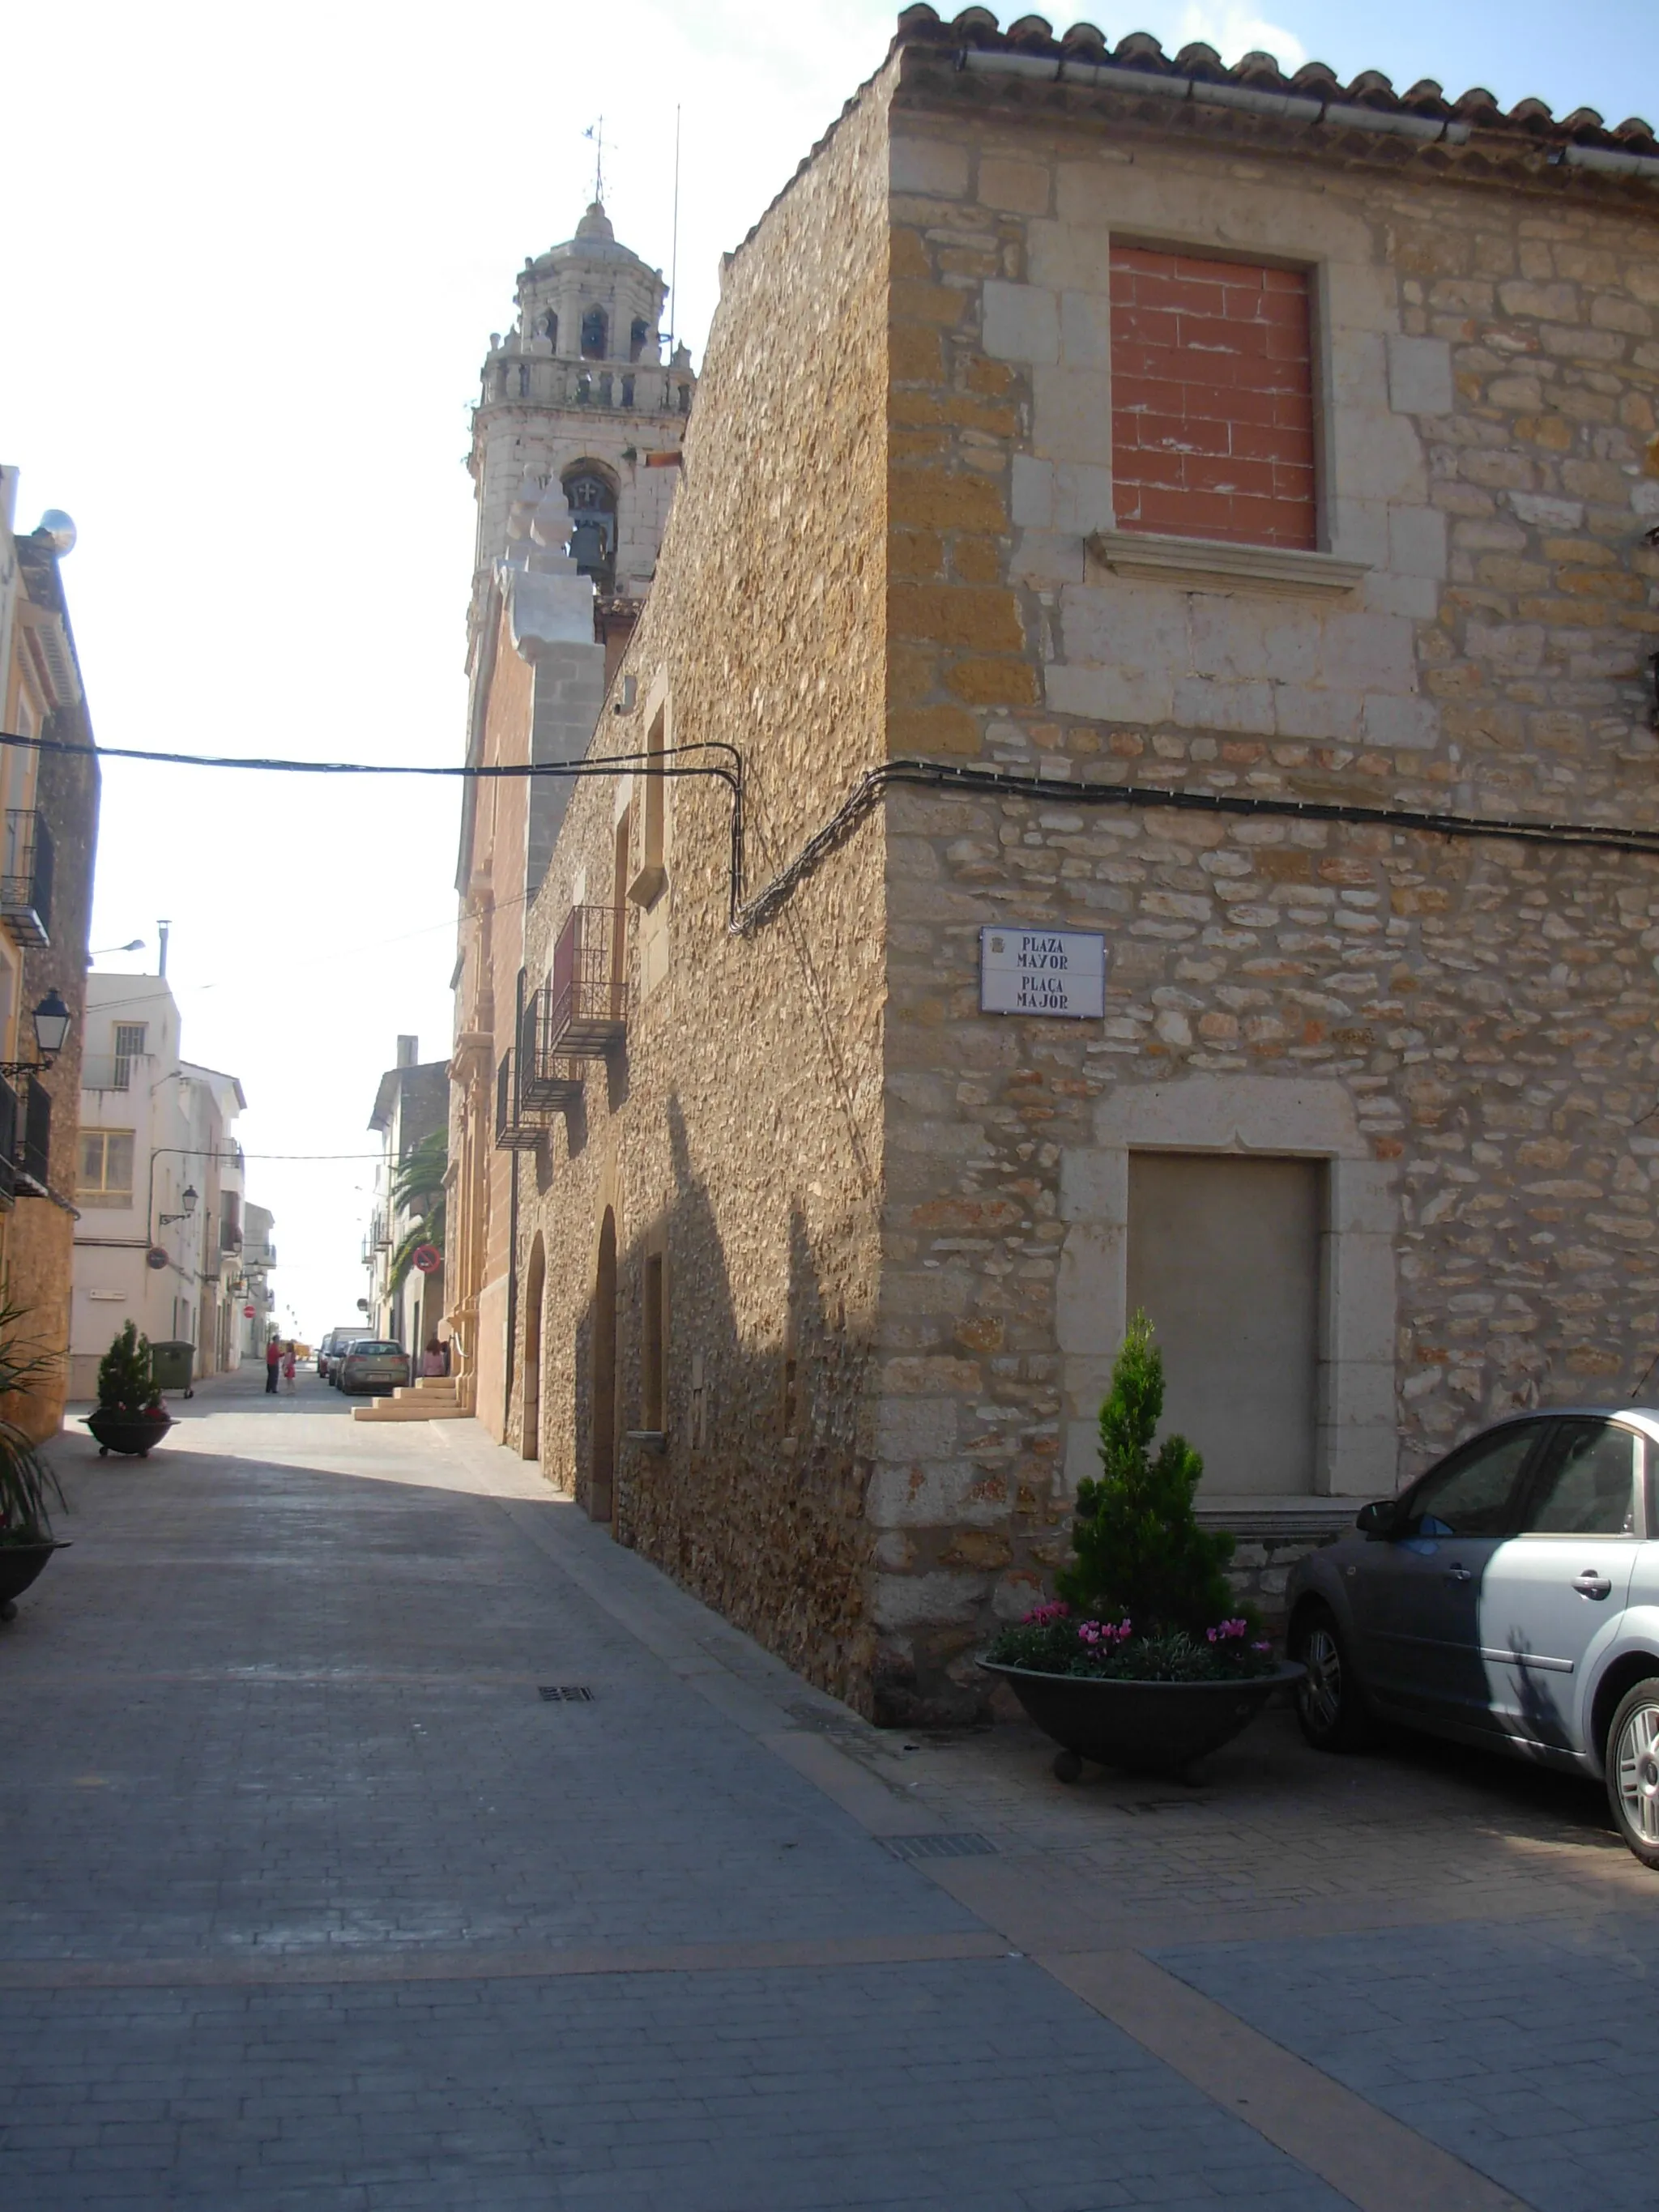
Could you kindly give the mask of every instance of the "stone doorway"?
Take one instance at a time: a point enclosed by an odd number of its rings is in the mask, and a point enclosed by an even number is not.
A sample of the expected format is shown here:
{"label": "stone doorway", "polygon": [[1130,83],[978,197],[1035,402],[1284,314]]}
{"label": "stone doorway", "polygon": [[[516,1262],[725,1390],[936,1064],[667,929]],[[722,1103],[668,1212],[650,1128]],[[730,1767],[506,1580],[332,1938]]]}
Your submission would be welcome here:
{"label": "stone doorway", "polygon": [[520,1448],[522,1458],[532,1462],[540,1458],[543,1315],[545,1284],[545,1252],[543,1237],[538,1232],[533,1243],[526,1275],[523,1358],[523,1397]]}
{"label": "stone doorway", "polygon": [[617,1299],[617,1231],[613,1210],[606,1208],[601,1225],[595,1280],[592,1332],[592,1446],[588,1501],[590,1517],[606,1522],[612,1518],[616,1449]]}
{"label": "stone doorway", "polygon": [[1315,1491],[1318,1410],[1320,1251],[1324,1168],[1319,1160],[1132,1152],[1128,1164],[1127,1309],[1147,1312],[1164,1356],[1167,1394],[1162,1431],[1179,1431],[1203,1454],[1206,1468],[1200,1492],[1237,1497],[1306,1495]]}

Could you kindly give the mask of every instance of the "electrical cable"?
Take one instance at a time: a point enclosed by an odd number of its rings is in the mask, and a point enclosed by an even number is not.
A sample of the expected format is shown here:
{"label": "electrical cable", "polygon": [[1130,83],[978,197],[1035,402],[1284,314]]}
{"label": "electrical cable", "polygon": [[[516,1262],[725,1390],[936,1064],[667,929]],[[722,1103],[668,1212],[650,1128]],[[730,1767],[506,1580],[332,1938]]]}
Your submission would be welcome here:
{"label": "electrical cable", "polygon": [[797,886],[847,839],[892,786],[929,787],[994,797],[1029,799],[1059,806],[1099,805],[1344,823],[1445,836],[1596,849],[1659,856],[1659,826],[1650,830],[1610,825],[1463,815],[1347,802],[1278,798],[1254,793],[1186,791],[1162,786],[1092,782],[903,758],[870,769],[860,778],[842,805],[752,899],[733,905],[728,924],[730,934],[747,937],[772,917]]}

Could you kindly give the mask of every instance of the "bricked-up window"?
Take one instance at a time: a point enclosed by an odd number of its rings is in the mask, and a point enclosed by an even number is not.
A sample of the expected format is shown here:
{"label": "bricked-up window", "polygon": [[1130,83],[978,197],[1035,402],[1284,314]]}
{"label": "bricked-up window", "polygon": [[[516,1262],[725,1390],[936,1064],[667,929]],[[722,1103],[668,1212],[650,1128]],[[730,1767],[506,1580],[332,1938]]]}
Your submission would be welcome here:
{"label": "bricked-up window", "polygon": [[1110,254],[1114,507],[1120,529],[1286,548],[1311,549],[1317,544],[1310,293],[1306,273],[1115,244]]}

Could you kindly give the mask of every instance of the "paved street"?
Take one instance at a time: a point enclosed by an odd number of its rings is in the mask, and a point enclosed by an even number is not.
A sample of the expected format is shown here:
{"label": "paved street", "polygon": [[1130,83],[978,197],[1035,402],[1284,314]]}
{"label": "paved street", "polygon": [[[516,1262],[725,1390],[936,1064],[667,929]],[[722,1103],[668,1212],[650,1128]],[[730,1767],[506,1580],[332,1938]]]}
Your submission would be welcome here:
{"label": "paved street", "polygon": [[881,1735],[804,1684],[579,1516],[469,1423],[363,1427],[314,1379],[271,1401],[253,1376],[203,1390],[152,1462],[100,1462],[76,1429],[59,1452],[76,1509],[64,1553],[0,1634],[0,2203],[27,2212],[85,2208],[617,2208],[622,2212],[941,2206],[956,2212],[1095,2212],[1130,2205],[1566,2211],[1652,2205],[1659,2130],[1636,2086],[1659,2059],[1659,2023],[1644,2001],[1659,1889],[1611,1838],[1594,1791],[1423,1747],[1352,1762],[1315,1759],[1276,1715],[1216,1762],[1199,1789],[1104,1778],[1065,1791],[1024,1727],[936,1740]]}

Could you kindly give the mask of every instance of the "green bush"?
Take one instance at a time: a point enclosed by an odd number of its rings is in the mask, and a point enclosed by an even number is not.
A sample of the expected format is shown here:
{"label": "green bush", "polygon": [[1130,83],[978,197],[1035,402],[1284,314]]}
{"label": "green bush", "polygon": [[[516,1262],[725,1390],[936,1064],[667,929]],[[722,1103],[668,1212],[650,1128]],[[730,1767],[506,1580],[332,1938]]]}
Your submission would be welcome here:
{"label": "green bush", "polygon": [[1072,1534],[1073,1560],[1056,1578],[1060,1596],[999,1633],[987,1656],[994,1662],[1037,1671],[1102,1679],[1162,1681],[1211,1680],[1269,1672],[1273,1657],[1250,1607],[1238,1609],[1224,1571],[1235,1540],[1200,1528],[1192,1505],[1203,1462],[1185,1438],[1172,1434],[1152,1453],[1164,1392],[1162,1362],[1147,1316],[1137,1312],[1126,1335],[1099,1419],[1101,1477],[1081,1481]]}
{"label": "green bush", "polygon": [[149,1340],[138,1332],[135,1322],[129,1319],[100,1361],[97,1378],[97,1400],[99,1409],[138,1414],[160,1403],[160,1391],[155,1378],[152,1354]]}
{"label": "green bush", "polygon": [[1069,1603],[1109,1619],[1128,1615],[1146,1635],[1178,1631],[1198,1636],[1235,1608],[1224,1569],[1235,1547],[1231,1535],[1200,1529],[1192,1503],[1204,1466],[1200,1454],[1180,1435],[1166,1436],[1154,1457],[1152,1447],[1163,1408],[1164,1389],[1162,1359],[1146,1314],[1134,1315],[1114,1367],[1112,1386],[1099,1413],[1101,1477],[1080,1482],[1072,1538],[1073,1561],[1057,1578],[1058,1593]]}

